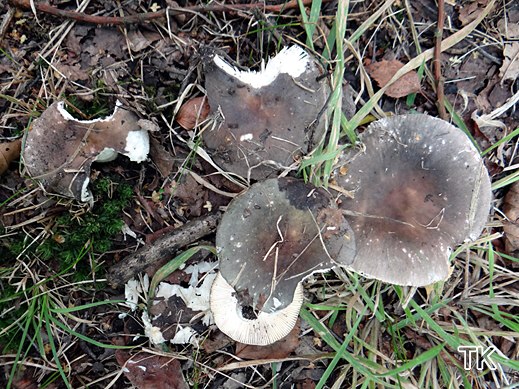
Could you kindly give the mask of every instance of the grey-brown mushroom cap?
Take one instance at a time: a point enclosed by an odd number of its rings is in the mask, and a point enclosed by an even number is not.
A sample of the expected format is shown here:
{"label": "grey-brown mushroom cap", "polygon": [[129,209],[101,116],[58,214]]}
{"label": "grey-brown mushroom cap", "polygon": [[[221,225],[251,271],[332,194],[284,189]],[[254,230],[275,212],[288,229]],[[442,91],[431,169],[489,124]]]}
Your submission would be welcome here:
{"label": "grey-brown mushroom cap", "polygon": [[339,207],[349,214],[347,218],[355,234],[358,254],[350,268],[367,276],[391,283],[402,285],[423,286],[449,277],[449,258],[453,246],[478,237],[483,229],[489,214],[492,199],[490,179],[480,155],[469,139],[462,131],[445,121],[422,114],[389,117],[371,124],[361,137],[365,150],[359,153],[349,153],[346,175],[339,174],[337,169],[336,180],[338,185],[354,193],[354,199],[344,198]]}
{"label": "grey-brown mushroom cap", "polygon": [[[202,136],[205,146],[212,151],[213,159],[226,170],[244,177],[259,180],[275,176],[277,172],[291,165],[314,148],[324,135],[325,130],[324,109],[330,89],[323,70],[316,60],[299,47],[293,46],[284,50],[268,63],[265,72],[239,72],[216,56],[205,65],[205,86],[212,115],[216,118],[213,128],[204,130]],[[290,68],[301,68],[301,63],[304,66],[300,75],[289,74]],[[266,78],[266,82],[257,82],[262,74]],[[275,73],[274,68],[279,69],[279,74]],[[278,65],[285,58],[285,64]],[[272,78],[274,72],[278,77]]]}
{"label": "grey-brown mushroom cap", "polygon": [[261,311],[269,313],[283,309],[291,303],[298,284],[306,277],[313,273],[327,270],[339,265],[348,265],[352,262],[355,252],[355,243],[351,229],[342,214],[337,208],[328,193],[302,181],[290,178],[268,179],[268,180],[254,184],[245,192],[231,201],[217,230],[216,241],[220,266],[220,272],[227,282],[235,289],[238,301],[242,307],[252,307],[252,313]]}
{"label": "grey-brown mushroom cap", "polygon": [[141,162],[145,159],[149,151],[149,140],[147,131],[140,127],[138,117],[133,113],[118,106],[114,110],[113,114],[105,118],[85,121],[75,119],[64,110],[63,102],[55,102],[44,111],[41,116],[34,121],[30,130],[26,135],[22,155],[27,173],[33,178],[39,180],[46,191],[69,197],[73,197],[81,201],[91,201],[91,194],[88,189],[88,185],[91,165],[93,161],[107,161],[115,159],[117,152],[126,155],[133,161]]}

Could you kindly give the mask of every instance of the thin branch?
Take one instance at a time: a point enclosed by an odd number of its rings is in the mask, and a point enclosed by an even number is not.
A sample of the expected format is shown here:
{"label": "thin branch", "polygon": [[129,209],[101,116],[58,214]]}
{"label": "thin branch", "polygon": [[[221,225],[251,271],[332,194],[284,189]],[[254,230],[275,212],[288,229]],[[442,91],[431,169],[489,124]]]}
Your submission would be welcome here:
{"label": "thin branch", "polygon": [[[299,8],[298,0],[291,0],[284,4],[268,5],[261,2],[257,3],[228,5],[230,4],[222,4],[191,6],[176,8],[169,8],[158,11],[138,14],[122,17],[114,17],[90,15],[85,13],[60,9],[45,2],[34,2],[34,7],[37,11],[66,19],[69,19],[84,23],[103,25],[119,25],[140,24],[165,17],[167,12],[172,16],[182,14],[197,12],[226,12],[250,10],[254,10],[258,9],[267,12],[274,12],[279,13],[285,10]],[[31,9],[31,0],[8,0],[12,5],[22,9]],[[304,6],[311,6],[312,0],[303,0],[301,1]],[[324,0],[325,3],[332,0]]]}
{"label": "thin branch", "polygon": [[114,288],[121,287],[130,279],[140,272],[144,271],[150,265],[160,266],[166,262],[180,249],[215,231],[218,224],[221,218],[221,212],[208,214],[192,220],[180,227],[159,238],[152,243],[141,248],[135,252],[129,255],[109,269],[107,276],[108,283]]}
{"label": "thin branch", "polygon": [[433,62],[434,70],[434,75],[436,87],[437,100],[437,104],[439,115],[442,119],[447,120],[447,115],[444,103],[444,81],[442,76],[441,67],[441,44],[443,35],[444,21],[445,17],[444,6],[444,0],[438,0],[438,15],[436,37],[434,52],[434,58]]}

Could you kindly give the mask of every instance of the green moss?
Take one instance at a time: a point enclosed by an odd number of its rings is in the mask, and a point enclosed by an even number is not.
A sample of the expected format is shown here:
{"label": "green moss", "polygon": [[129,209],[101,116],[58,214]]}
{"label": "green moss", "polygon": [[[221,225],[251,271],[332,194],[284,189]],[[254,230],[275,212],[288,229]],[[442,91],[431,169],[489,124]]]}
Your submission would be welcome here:
{"label": "green moss", "polygon": [[[92,191],[96,199],[93,209],[80,217],[76,217],[68,213],[57,218],[56,223],[52,231],[54,237],[48,239],[35,250],[42,259],[57,261],[62,269],[67,267],[74,263],[87,246],[89,251],[94,254],[101,254],[111,249],[113,237],[120,232],[123,225],[121,215],[124,208],[129,205],[133,193],[131,187],[124,183],[116,183],[107,178],[100,178],[93,183]],[[75,277],[78,281],[84,278],[93,270],[89,266],[97,266],[84,260],[76,265]]]}

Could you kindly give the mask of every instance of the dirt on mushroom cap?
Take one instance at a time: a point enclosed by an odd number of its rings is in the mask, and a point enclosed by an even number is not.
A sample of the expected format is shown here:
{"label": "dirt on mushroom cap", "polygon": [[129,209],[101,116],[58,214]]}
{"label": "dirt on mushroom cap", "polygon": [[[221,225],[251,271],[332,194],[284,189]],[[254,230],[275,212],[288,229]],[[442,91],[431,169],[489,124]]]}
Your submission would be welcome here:
{"label": "dirt on mushroom cap", "polygon": [[344,198],[340,206],[347,213],[357,241],[357,256],[351,268],[363,274],[395,284],[421,286],[445,279],[449,276],[449,257],[453,246],[467,240],[477,239],[489,215],[491,197],[490,180],[482,159],[468,137],[460,130],[446,122],[423,114],[390,117],[371,124],[361,138],[365,146],[365,152],[348,154],[347,173],[342,176],[337,169],[336,180],[338,185],[354,193],[354,199]]}

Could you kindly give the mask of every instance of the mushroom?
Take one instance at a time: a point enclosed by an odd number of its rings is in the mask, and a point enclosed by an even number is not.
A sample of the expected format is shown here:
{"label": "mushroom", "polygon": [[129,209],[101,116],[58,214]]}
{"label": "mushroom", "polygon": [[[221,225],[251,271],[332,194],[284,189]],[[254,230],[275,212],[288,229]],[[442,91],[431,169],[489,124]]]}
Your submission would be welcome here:
{"label": "mushroom", "polygon": [[323,272],[339,265],[347,265],[352,262],[355,252],[355,245],[351,229],[327,192],[296,179],[282,178],[268,180],[253,185],[244,193],[232,200],[217,229],[216,240],[220,269],[211,289],[210,304],[215,322],[222,332],[242,343],[257,345],[270,344],[286,336],[295,325],[303,299],[302,281],[315,272]]}
{"label": "mushroom", "polygon": [[285,169],[314,148],[325,134],[325,121],[322,116],[330,89],[323,70],[316,60],[297,45],[282,50],[274,57],[259,72],[249,71],[241,71],[229,64],[218,55],[214,55],[205,68],[205,86],[212,116],[218,117],[212,129],[207,129],[202,132],[203,141],[208,149],[212,150],[214,160],[224,168],[245,178],[259,180],[275,176],[277,171]]}
{"label": "mushroom", "polygon": [[145,160],[149,151],[149,139],[147,129],[156,125],[146,120],[139,120],[135,114],[122,108],[119,101],[112,115],[101,119],[80,121],[74,118],[65,110],[63,102],[56,102],[46,109],[33,123],[25,138],[24,147],[22,156],[28,174],[34,179],[38,179],[46,191],[69,197],[73,197],[84,202],[92,202],[92,195],[88,188],[91,162],[106,162],[114,160],[119,153],[127,156],[131,161],[140,162]]}
{"label": "mushroom", "polygon": [[491,202],[491,188],[488,173],[478,152],[469,139],[462,131],[445,121],[422,114],[412,114],[385,118],[371,124],[360,137],[366,149],[361,152],[347,155],[349,162],[335,171],[337,184],[353,194],[353,198],[344,198],[340,206],[344,211],[355,235],[357,250],[355,261],[351,265],[351,269],[367,276],[395,284],[413,286],[422,286],[447,279],[450,273],[449,262],[452,247],[467,240],[474,240],[480,235],[489,214]]}

